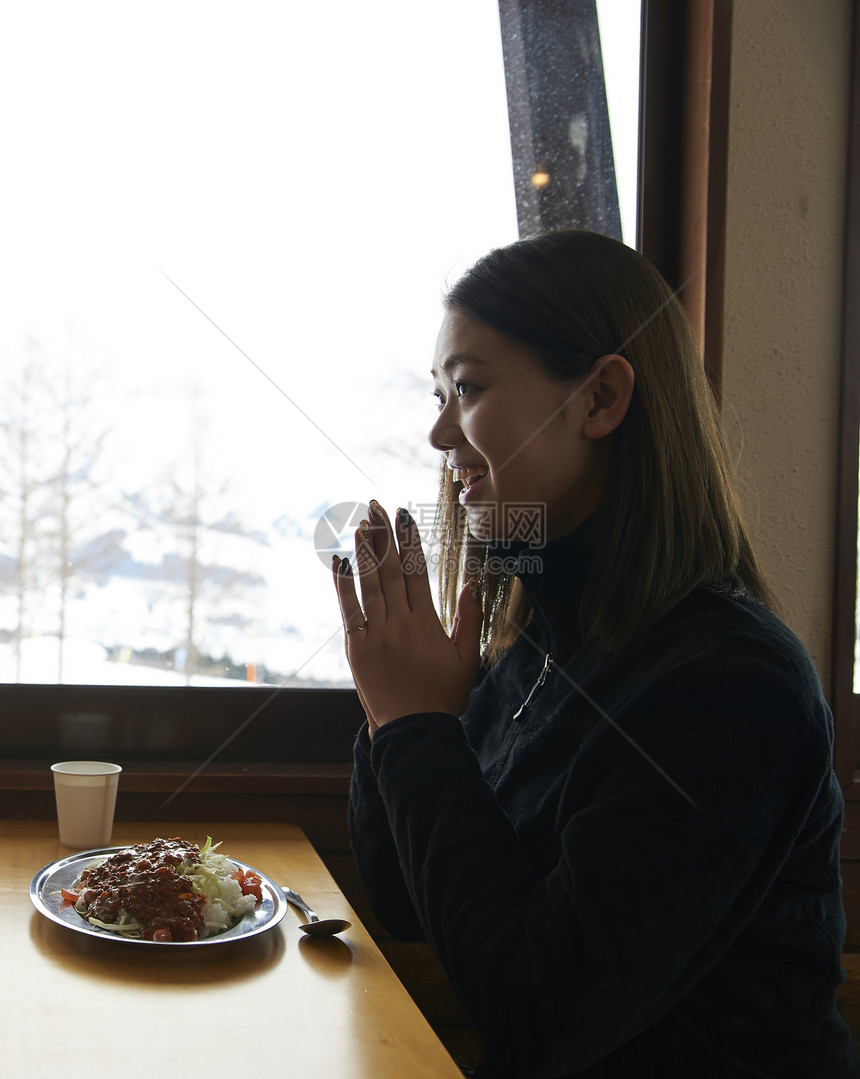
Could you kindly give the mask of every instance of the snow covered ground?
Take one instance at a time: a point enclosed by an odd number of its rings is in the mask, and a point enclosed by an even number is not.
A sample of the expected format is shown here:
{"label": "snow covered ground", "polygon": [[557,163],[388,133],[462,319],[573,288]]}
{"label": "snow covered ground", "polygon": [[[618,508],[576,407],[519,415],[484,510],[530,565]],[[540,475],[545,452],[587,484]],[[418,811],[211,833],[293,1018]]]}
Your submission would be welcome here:
{"label": "snow covered ground", "polygon": [[[136,555],[98,581],[77,581],[66,610],[66,635],[62,650],[61,674],[55,597],[47,593],[29,598],[27,631],[21,643],[20,664],[14,639],[0,645],[0,682],[154,685],[242,685],[240,678],[193,675],[189,683],[182,668],[187,636],[187,591],[181,572],[176,582],[164,578],[164,559],[177,546],[164,529],[158,539],[124,545]],[[227,583],[222,585],[217,577],[201,588],[195,607],[195,643],[199,652],[237,668],[256,669],[258,681],[266,670],[276,682],[350,684],[349,671],[343,654],[342,631],[326,558],[319,557],[306,530],[281,536],[275,528],[265,537],[218,536],[211,564],[225,568]],[[17,620],[15,602],[8,593],[0,599],[0,629],[6,638]],[[143,653],[175,657],[175,670],[141,664]]]}

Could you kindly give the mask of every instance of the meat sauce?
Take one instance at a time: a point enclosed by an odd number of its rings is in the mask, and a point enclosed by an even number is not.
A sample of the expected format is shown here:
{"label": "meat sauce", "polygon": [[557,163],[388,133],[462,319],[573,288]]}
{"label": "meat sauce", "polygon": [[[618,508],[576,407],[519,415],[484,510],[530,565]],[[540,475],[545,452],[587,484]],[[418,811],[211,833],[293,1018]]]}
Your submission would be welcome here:
{"label": "meat sauce", "polygon": [[200,848],[195,844],[178,838],[160,839],[130,847],[111,856],[93,869],[86,869],[81,873],[77,890],[86,907],[84,918],[94,917],[108,923],[116,923],[121,910],[138,920],[143,927],[141,939],[157,941],[193,941],[199,938],[204,929],[203,907],[206,901],[205,896],[192,890],[190,880],[176,872],[176,866],[200,863]]}

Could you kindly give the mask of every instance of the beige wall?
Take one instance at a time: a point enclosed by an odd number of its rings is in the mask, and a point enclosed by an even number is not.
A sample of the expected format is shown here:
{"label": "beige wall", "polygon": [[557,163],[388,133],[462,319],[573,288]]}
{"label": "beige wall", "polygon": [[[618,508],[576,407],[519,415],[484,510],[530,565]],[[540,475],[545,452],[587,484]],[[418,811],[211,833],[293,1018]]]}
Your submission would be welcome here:
{"label": "beige wall", "polygon": [[764,567],[782,602],[785,620],[810,649],[828,692],[830,675],[842,239],[847,121],[850,0],[734,0],[729,142],[724,408],[732,448],[738,460],[748,521]]}

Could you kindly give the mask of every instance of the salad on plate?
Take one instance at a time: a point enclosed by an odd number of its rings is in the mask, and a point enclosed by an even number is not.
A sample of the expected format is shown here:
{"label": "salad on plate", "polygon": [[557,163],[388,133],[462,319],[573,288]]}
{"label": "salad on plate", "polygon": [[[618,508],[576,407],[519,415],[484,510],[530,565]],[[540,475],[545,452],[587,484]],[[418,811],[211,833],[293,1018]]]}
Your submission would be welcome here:
{"label": "salad on plate", "polygon": [[149,843],[130,846],[88,865],[69,888],[61,888],[63,906],[70,906],[93,927],[130,938],[158,942],[191,942],[222,933],[231,928],[262,900],[261,877],[252,870],[244,870],[218,851],[208,836],[203,847],[181,838],[158,838]]}

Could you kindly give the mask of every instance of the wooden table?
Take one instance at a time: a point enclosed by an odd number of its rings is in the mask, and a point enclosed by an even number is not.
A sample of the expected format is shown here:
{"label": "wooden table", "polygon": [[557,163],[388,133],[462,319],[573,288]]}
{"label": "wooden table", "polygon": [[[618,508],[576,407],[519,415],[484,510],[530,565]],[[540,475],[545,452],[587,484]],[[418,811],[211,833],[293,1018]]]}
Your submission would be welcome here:
{"label": "wooden table", "polygon": [[[4,1074],[51,1078],[93,1068],[103,1075],[222,1075],[340,1079],[455,1079],[462,1075],[370,938],[300,829],[281,824],[217,824],[213,838],[222,841],[222,852],[297,890],[320,914],[351,919],[352,927],[339,938],[311,939],[298,930],[302,916],[291,907],[279,925],[256,936],[217,947],[153,948],[102,941],[57,925],[36,910],[27,894],[31,880],[42,867],[73,852],[59,844],[56,821],[0,821],[0,1052]],[[178,835],[202,843],[210,830],[196,824],[116,823],[112,843],[118,846]]]}

